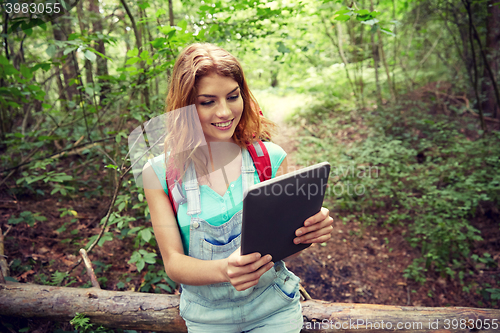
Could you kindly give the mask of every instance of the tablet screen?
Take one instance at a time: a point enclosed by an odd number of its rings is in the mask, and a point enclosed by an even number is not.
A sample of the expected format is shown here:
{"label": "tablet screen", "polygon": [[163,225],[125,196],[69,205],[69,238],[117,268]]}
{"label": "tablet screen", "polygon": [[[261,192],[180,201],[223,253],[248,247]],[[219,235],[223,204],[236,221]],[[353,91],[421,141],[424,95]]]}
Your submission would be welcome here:
{"label": "tablet screen", "polygon": [[330,170],[330,163],[325,162],[292,172],[252,186],[245,197],[243,203],[242,241],[241,248],[242,255],[258,252],[262,255],[271,254],[274,262],[285,258],[310,246],[310,244],[294,244],[295,232],[298,228],[302,227],[305,220],[319,212],[322,206]]}

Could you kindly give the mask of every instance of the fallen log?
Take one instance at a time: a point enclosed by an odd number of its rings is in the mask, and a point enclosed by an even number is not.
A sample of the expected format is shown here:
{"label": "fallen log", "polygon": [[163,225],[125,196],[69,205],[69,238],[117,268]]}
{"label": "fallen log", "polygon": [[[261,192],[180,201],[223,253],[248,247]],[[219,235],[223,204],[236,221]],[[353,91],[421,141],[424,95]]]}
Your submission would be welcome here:
{"label": "fallen log", "polygon": [[[112,328],[116,328],[178,333],[187,331],[183,320],[178,313],[179,296],[131,292],[110,291],[93,288],[79,288],[47,286],[7,282],[6,284],[0,284],[0,316],[41,317],[57,321],[69,321],[78,313],[85,314],[93,323]],[[456,307],[440,308],[334,303],[315,300],[308,300],[302,303],[304,320],[303,332],[378,332],[398,330],[405,333],[420,332],[500,332],[500,310]]]}

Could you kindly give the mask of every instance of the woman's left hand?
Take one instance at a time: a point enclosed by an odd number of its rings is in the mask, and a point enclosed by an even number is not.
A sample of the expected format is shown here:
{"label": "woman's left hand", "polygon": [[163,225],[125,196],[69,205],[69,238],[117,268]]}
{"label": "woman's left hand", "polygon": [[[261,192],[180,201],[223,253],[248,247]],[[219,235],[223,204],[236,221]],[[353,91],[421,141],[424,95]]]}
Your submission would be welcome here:
{"label": "woman's left hand", "polygon": [[320,211],[316,214],[309,218],[304,222],[304,227],[297,229],[295,233],[297,237],[294,239],[294,243],[297,244],[304,243],[302,244],[315,243],[322,243],[328,241],[331,237],[333,219],[329,215],[329,210],[323,206]]}

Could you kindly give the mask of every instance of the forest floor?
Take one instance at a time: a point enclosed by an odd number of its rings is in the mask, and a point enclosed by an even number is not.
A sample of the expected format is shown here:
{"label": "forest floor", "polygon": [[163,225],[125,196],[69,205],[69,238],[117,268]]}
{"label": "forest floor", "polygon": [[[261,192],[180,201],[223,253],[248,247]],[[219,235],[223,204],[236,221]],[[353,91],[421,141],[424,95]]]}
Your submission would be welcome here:
{"label": "forest floor", "polygon": [[[342,216],[348,214],[334,210],[334,202],[324,202],[334,219],[332,237],[326,244],[314,244],[295,258],[287,262],[287,266],[301,278],[301,282],[312,298],[335,302],[437,307],[438,306],[499,307],[491,302],[486,302],[481,294],[464,292],[459,282],[437,276],[427,275],[427,282],[421,284],[403,277],[403,272],[413,260],[420,255],[419,250],[411,247],[405,239],[403,226],[390,229],[381,225],[366,226],[357,221],[343,222]],[[71,201],[60,201],[56,198],[27,196],[13,199],[3,188],[0,192],[0,226],[5,235],[5,254],[17,281],[42,284],[51,282],[51,277],[56,271],[65,272],[77,262],[79,246],[85,244],[87,238],[100,232],[99,221],[106,209],[110,198],[86,198],[77,195]],[[101,278],[101,287],[111,290],[139,290],[144,283],[145,270],[138,275],[134,264],[127,264],[133,249],[133,240],[126,237],[122,240],[115,239],[95,248],[89,255],[94,264],[96,275]],[[293,108],[308,102],[299,98],[279,97],[267,101],[275,110],[268,116],[280,125],[281,131],[275,141],[287,151],[290,165],[297,165],[294,156],[298,144],[295,139],[300,129],[284,121]],[[481,230],[485,240],[475,246],[490,253],[496,262],[500,262],[500,249],[498,245],[500,234],[498,223],[494,224],[482,217],[476,217],[473,222],[474,226]],[[39,321],[22,321],[0,317],[0,329],[10,321],[18,327],[25,325],[37,329],[36,333],[53,332],[55,323]],[[43,222],[36,222],[33,226],[23,223],[11,226],[8,221],[13,215],[17,216],[24,211],[38,212],[48,219]],[[71,274],[75,281],[71,286],[90,285],[83,266],[79,265]],[[475,280],[477,284],[494,283],[492,275],[500,273],[484,270],[479,267]],[[63,208],[78,211],[77,222],[70,223],[72,216],[59,217]],[[77,235],[81,243],[61,241],[71,238],[70,232]],[[91,174],[82,173],[82,177],[96,177]],[[68,324],[60,327],[68,329]]]}

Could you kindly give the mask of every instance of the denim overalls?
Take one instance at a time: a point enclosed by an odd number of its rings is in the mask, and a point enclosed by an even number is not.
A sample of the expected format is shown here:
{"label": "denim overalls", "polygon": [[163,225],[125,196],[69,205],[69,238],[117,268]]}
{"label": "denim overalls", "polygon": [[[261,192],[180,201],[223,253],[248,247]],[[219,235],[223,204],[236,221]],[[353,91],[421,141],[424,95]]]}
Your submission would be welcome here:
{"label": "denim overalls", "polygon": [[[299,289],[299,278],[287,270],[283,262],[279,261],[269,270],[261,276],[257,285],[243,291],[237,291],[229,282],[200,286],[182,285],[182,290],[180,304],[180,314],[184,319],[190,332],[267,332],[271,331],[286,332],[299,332],[302,325],[302,319]],[[238,212],[227,222],[219,226],[213,226],[197,216],[201,213],[200,196],[200,191],[194,168],[191,164],[186,173],[184,184],[187,201],[187,214],[191,217],[190,228],[189,256],[204,260],[214,260],[226,258],[240,247],[241,235],[242,211]],[[252,160],[247,150],[243,148],[241,173],[243,193],[246,194],[248,189],[253,183],[255,171]]]}

